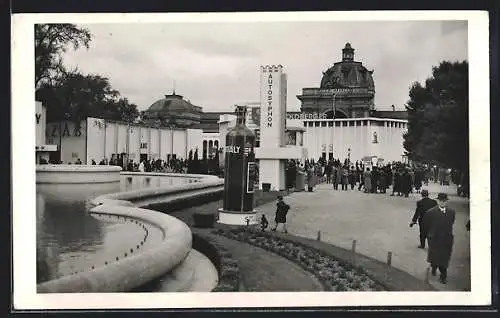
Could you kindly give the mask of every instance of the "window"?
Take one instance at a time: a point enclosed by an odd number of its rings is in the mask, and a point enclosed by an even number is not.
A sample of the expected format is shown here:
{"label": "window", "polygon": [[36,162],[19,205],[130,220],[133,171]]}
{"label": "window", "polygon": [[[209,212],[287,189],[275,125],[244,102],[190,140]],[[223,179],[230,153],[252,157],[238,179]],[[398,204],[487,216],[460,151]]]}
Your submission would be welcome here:
{"label": "window", "polygon": [[348,126],[348,122],[347,121],[343,121],[342,124],[343,127],[347,127]]}
{"label": "window", "polygon": [[353,127],[354,125],[354,121],[349,121],[349,127]]}
{"label": "window", "polygon": [[319,127],[320,126],[320,122],[318,121],[315,122],[315,127]]}
{"label": "window", "polygon": [[363,126],[367,126],[367,120],[363,120]]}
{"label": "window", "polygon": [[326,127],[327,125],[328,124],[324,121],[321,122],[321,127]]}
{"label": "window", "polygon": [[331,122],[328,122],[328,127],[333,127],[333,122],[329,121]]}

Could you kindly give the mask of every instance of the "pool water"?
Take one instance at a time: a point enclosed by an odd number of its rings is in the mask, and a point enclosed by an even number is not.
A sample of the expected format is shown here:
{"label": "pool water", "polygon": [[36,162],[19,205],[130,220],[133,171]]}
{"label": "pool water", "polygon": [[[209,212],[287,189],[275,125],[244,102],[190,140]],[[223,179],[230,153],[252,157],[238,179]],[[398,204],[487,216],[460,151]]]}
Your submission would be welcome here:
{"label": "pool water", "polygon": [[101,184],[37,184],[36,190],[37,244],[37,283],[43,282],[67,275],[103,266],[106,262],[110,263],[116,261],[116,257],[122,257],[136,247],[145,236],[145,227],[148,231],[147,239],[141,249],[146,249],[154,245],[162,239],[162,234],[160,230],[149,224],[137,224],[129,220],[93,215],[89,214],[90,200],[100,195],[110,193],[150,187],[169,187],[198,181],[196,179],[176,177],[153,177],[135,176],[130,179],[126,176],[122,176],[120,182]]}

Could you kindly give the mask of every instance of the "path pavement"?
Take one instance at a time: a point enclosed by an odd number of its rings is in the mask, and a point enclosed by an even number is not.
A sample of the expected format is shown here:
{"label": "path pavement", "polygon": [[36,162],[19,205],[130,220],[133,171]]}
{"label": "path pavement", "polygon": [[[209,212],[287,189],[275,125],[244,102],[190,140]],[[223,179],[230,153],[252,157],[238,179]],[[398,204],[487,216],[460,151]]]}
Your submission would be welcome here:
{"label": "path pavement", "polygon": [[[346,249],[351,249],[353,240],[357,241],[356,248],[357,252],[381,261],[387,261],[387,252],[392,251],[392,265],[417,277],[424,279],[428,265],[426,261],[427,250],[418,249],[418,226],[408,228],[416,206],[416,201],[420,199],[420,194],[410,194],[409,198],[393,196],[386,194],[367,194],[357,190],[344,191],[340,190],[334,191],[331,184],[319,184],[313,192],[297,192],[285,197],[285,201],[289,203],[291,207],[287,219],[288,230],[290,234],[311,238],[317,238],[317,232],[321,230],[321,240]],[[435,198],[438,192],[447,192],[450,200],[448,205],[456,210],[456,217],[454,229],[455,242],[448,272],[448,283],[444,285],[438,282],[437,277],[430,277],[430,283],[439,290],[456,291],[470,290],[470,247],[469,234],[466,230],[465,225],[469,217],[469,203],[468,199],[456,196],[456,186],[441,186],[431,183],[423,188],[429,189],[431,199]],[[274,223],[275,201],[257,207],[258,214],[264,213],[270,221]]]}
{"label": "path pavement", "polygon": [[215,235],[210,235],[212,239],[219,243],[231,253],[231,257],[238,261],[243,286],[245,291],[266,292],[291,292],[324,291],[321,283],[311,274],[307,272],[298,265],[281,256],[252,245]]}

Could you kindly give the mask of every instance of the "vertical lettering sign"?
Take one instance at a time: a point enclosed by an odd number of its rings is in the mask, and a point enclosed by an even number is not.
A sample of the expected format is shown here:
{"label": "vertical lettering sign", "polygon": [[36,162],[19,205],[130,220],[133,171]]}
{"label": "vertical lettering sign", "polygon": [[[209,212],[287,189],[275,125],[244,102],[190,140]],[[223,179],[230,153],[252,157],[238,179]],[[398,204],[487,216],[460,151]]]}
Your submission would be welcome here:
{"label": "vertical lettering sign", "polygon": [[284,118],[281,117],[286,115],[281,113],[281,104],[283,99],[282,66],[278,65],[267,65],[265,66],[261,66],[260,81],[260,93],[261,109],[260,113],[261,117],[260,124],[261,141],[258,146],[265,147],[277,147],[281,146],[284,132],[283,133]]}
{"label": "vertical lettering sign", "polygon": [[272,106],[273,98],[272,93],[273,93],[272,89],[273,81],[272,73],[270,72],[267,78],[267,90],[266,94],[267,98],[267,107],[266,126],[268,127],[272,127],[273,115],[273,111],[272,113],[273,108]]}
{"label": "vertical lettering sign", "polygon": [[247,193],[253,193],[254,191],[254,187],[256,180],[256,175],[255,162],[248,162],[247,173]]}

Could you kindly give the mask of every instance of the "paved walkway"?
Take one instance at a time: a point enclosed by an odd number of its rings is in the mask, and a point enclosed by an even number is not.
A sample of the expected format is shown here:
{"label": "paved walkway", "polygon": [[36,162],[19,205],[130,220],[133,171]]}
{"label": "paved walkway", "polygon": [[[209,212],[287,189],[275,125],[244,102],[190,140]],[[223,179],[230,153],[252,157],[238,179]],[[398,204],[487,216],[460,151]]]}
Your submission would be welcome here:
{"label": "paved walkway", "polygon": [[298,265],[281,256],[252,245],[215,235],[209,235],[216,241],[226,248],[231,254],[233,259],[237,260],[240,268],[242,282],[245,291],[266,292],[292,292],[323,291],[323,288],[318,280],[311,274],[307,272]]}
{"label": "paved walkway", "polygon": [[[290,234],[311,238],[317,238],[317,232],[321,230],[321,240],[346,249],[351,249],[353,240],[357,241],[356,250],[357,252],[381,261],[387,261],[387,252],[392,251],[392,265],[417,277],[424,279],[428,265],[426,261],[427,250],[418,249],[418,226],[408,227],[416,206],[416,201],[420,198],[420,194],[410,194],[409,198],[393,196],[386,194],[366,194],[356,189],[345,191],[340,190],[334,191],[332,185],[322,184],[315,187],[314,193],[304,192],[296,192],[284,198],[291,206],[287,219],[288,230]],[[437,277],[430,277],[430,283],[439,290],[458,291],[470,290],[470,247],[469,234],[466,230],[465,225],[469,217],[469,203],[468,199],[456,196],[456,186],[441,186],[431,183],[423,188],[429,189],[431,199],[436,197],[439,191],[447,192],[450,199],[449,206],[456,210],[456,219],[454,229],[455,241],[449,269],[448,285],[439,284]],[[264,213],[270,221],[274,223],[275,201],[257,207],[258,214]]]}

